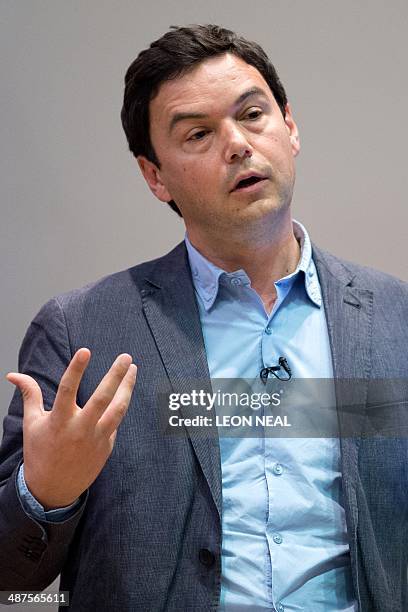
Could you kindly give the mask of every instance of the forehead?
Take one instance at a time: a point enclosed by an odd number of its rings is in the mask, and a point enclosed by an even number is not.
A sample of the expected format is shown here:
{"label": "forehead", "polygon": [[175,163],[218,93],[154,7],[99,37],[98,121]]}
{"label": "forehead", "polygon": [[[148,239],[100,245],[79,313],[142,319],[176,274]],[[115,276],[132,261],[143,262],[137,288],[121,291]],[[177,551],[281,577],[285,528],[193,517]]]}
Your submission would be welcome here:
{"label": "forehead", "polygon": [[240,58],[228,53],[205,60],[184,75],[163,83],[150,103],[150,110],[151,118],[161,123],[168,120],[174,112],[193,111],[211,112],[223,106],[230,104],[244,91],[253,87],[259,87],[266,93],[269,98],[274,99],[269,87],[260,73],[254,66],[248,64]]}

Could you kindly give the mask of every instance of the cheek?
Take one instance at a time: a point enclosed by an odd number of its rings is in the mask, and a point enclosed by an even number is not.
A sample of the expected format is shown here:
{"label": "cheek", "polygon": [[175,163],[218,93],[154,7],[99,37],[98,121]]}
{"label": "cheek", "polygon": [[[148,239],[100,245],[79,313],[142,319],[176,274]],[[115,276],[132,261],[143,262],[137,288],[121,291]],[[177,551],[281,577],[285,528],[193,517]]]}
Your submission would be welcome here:
{"label": "cheek", "polygon": [[203,195],[210,192],[216,188],[217,181],[216,176],[216,169],[210,160],[202,159],[193,163],[183,164],[181,170],[181,177],[183,181],[185,191],[194,194]]}
{"label": "cheek", "polygon": [[200,165],[196,165],[185,163],[178,163],[166,168],[166,176],[164,177],[166,186],[173,199],[181,205],[199,201],[206,198],[206,194],[205,185],[210,184],[206,177],[206,169]]}
{"label": "cheek", "polygon": [[263,139],[262,146],[262,151],[265,156],[271,163],[273,168],[277,169],[283,172],[291,171],[293,167],[293,154],[290,140],[287,132],[282,132],[278,134],[275,132],[272,134],[268,135]]}

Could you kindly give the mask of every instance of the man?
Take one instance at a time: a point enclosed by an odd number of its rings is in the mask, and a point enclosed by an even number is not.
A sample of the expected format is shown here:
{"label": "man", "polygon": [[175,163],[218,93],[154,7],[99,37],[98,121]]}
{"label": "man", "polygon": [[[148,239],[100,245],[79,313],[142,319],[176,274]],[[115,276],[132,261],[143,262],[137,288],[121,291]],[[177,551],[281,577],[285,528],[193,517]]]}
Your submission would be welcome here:
{"label": "man", "polygon": [[[386,275],[343,262],[313,246],[304,227],[291,219],[290,207],[295,178],[294,159],[300,148],[298,132],[284,88],[261,47],[215,25],[174,28],[140,54],[127,71],[122,120],[130,147],[153,194],[183,216],[187,239],[164,257],[108,277],[92,285],[51,300],[41,310],[29,328],[20,353],[19,372],[7,376],[18,388],[5,421],[0,473],[1,589],[42,590],[61,572],[61,590],[69,590],[72,610],[208,611],[402,611],[407,609],[407,445],[404,436],[301,439],[206,436],[187,424],[177,436],[163,435],[157,396],[163,384],[187,394],[197,378],[208,390],[211,378],[258,379],[260,371],[310,379],[360,379],[352,399],[365,408],[372,399],[372,382],[383,377],[407,379],[407,285]],[[336,387],[338,404],[347,397]],[[136,371],[139,367],[137,389],[132,395]],[[345,422],[339,410],[340,432]]]}

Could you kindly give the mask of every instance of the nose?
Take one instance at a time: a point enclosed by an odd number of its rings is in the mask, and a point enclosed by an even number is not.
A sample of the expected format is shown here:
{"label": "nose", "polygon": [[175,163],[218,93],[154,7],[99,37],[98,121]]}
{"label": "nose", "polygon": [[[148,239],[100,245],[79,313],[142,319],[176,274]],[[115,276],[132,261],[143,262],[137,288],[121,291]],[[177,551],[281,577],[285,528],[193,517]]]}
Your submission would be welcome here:
{"label": "nose", "polygon": [[224,156],[227,163],[232,163],[253,155],[253,149],[240,128],[235,125],[229,125],[225,130],[224,136],[225,140]]}

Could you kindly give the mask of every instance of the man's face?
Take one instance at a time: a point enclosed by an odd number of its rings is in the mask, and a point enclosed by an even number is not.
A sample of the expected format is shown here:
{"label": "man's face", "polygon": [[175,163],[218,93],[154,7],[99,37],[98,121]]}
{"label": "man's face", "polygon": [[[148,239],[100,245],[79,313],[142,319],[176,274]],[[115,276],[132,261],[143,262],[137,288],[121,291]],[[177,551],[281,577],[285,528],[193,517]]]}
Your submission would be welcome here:
{"label": "man's face", "polygon": [[284,118],[266,82],[257,69],[231,54],[226,54],[204,61],[186,75],[163,83],[150,105],[150,132],[152,144],[160,163],[160,169],[143,157],[137,159],[152,192],[162,201],[175,200],[182,213],[190,237],[202,233],[218,234],[223,231],[244,232],[253,224],[264,223],[268,215],[274,217],[278,211],[289,206],[292,196],[295,174],[294,157],[299,151],[298,132],[288,107]]}

